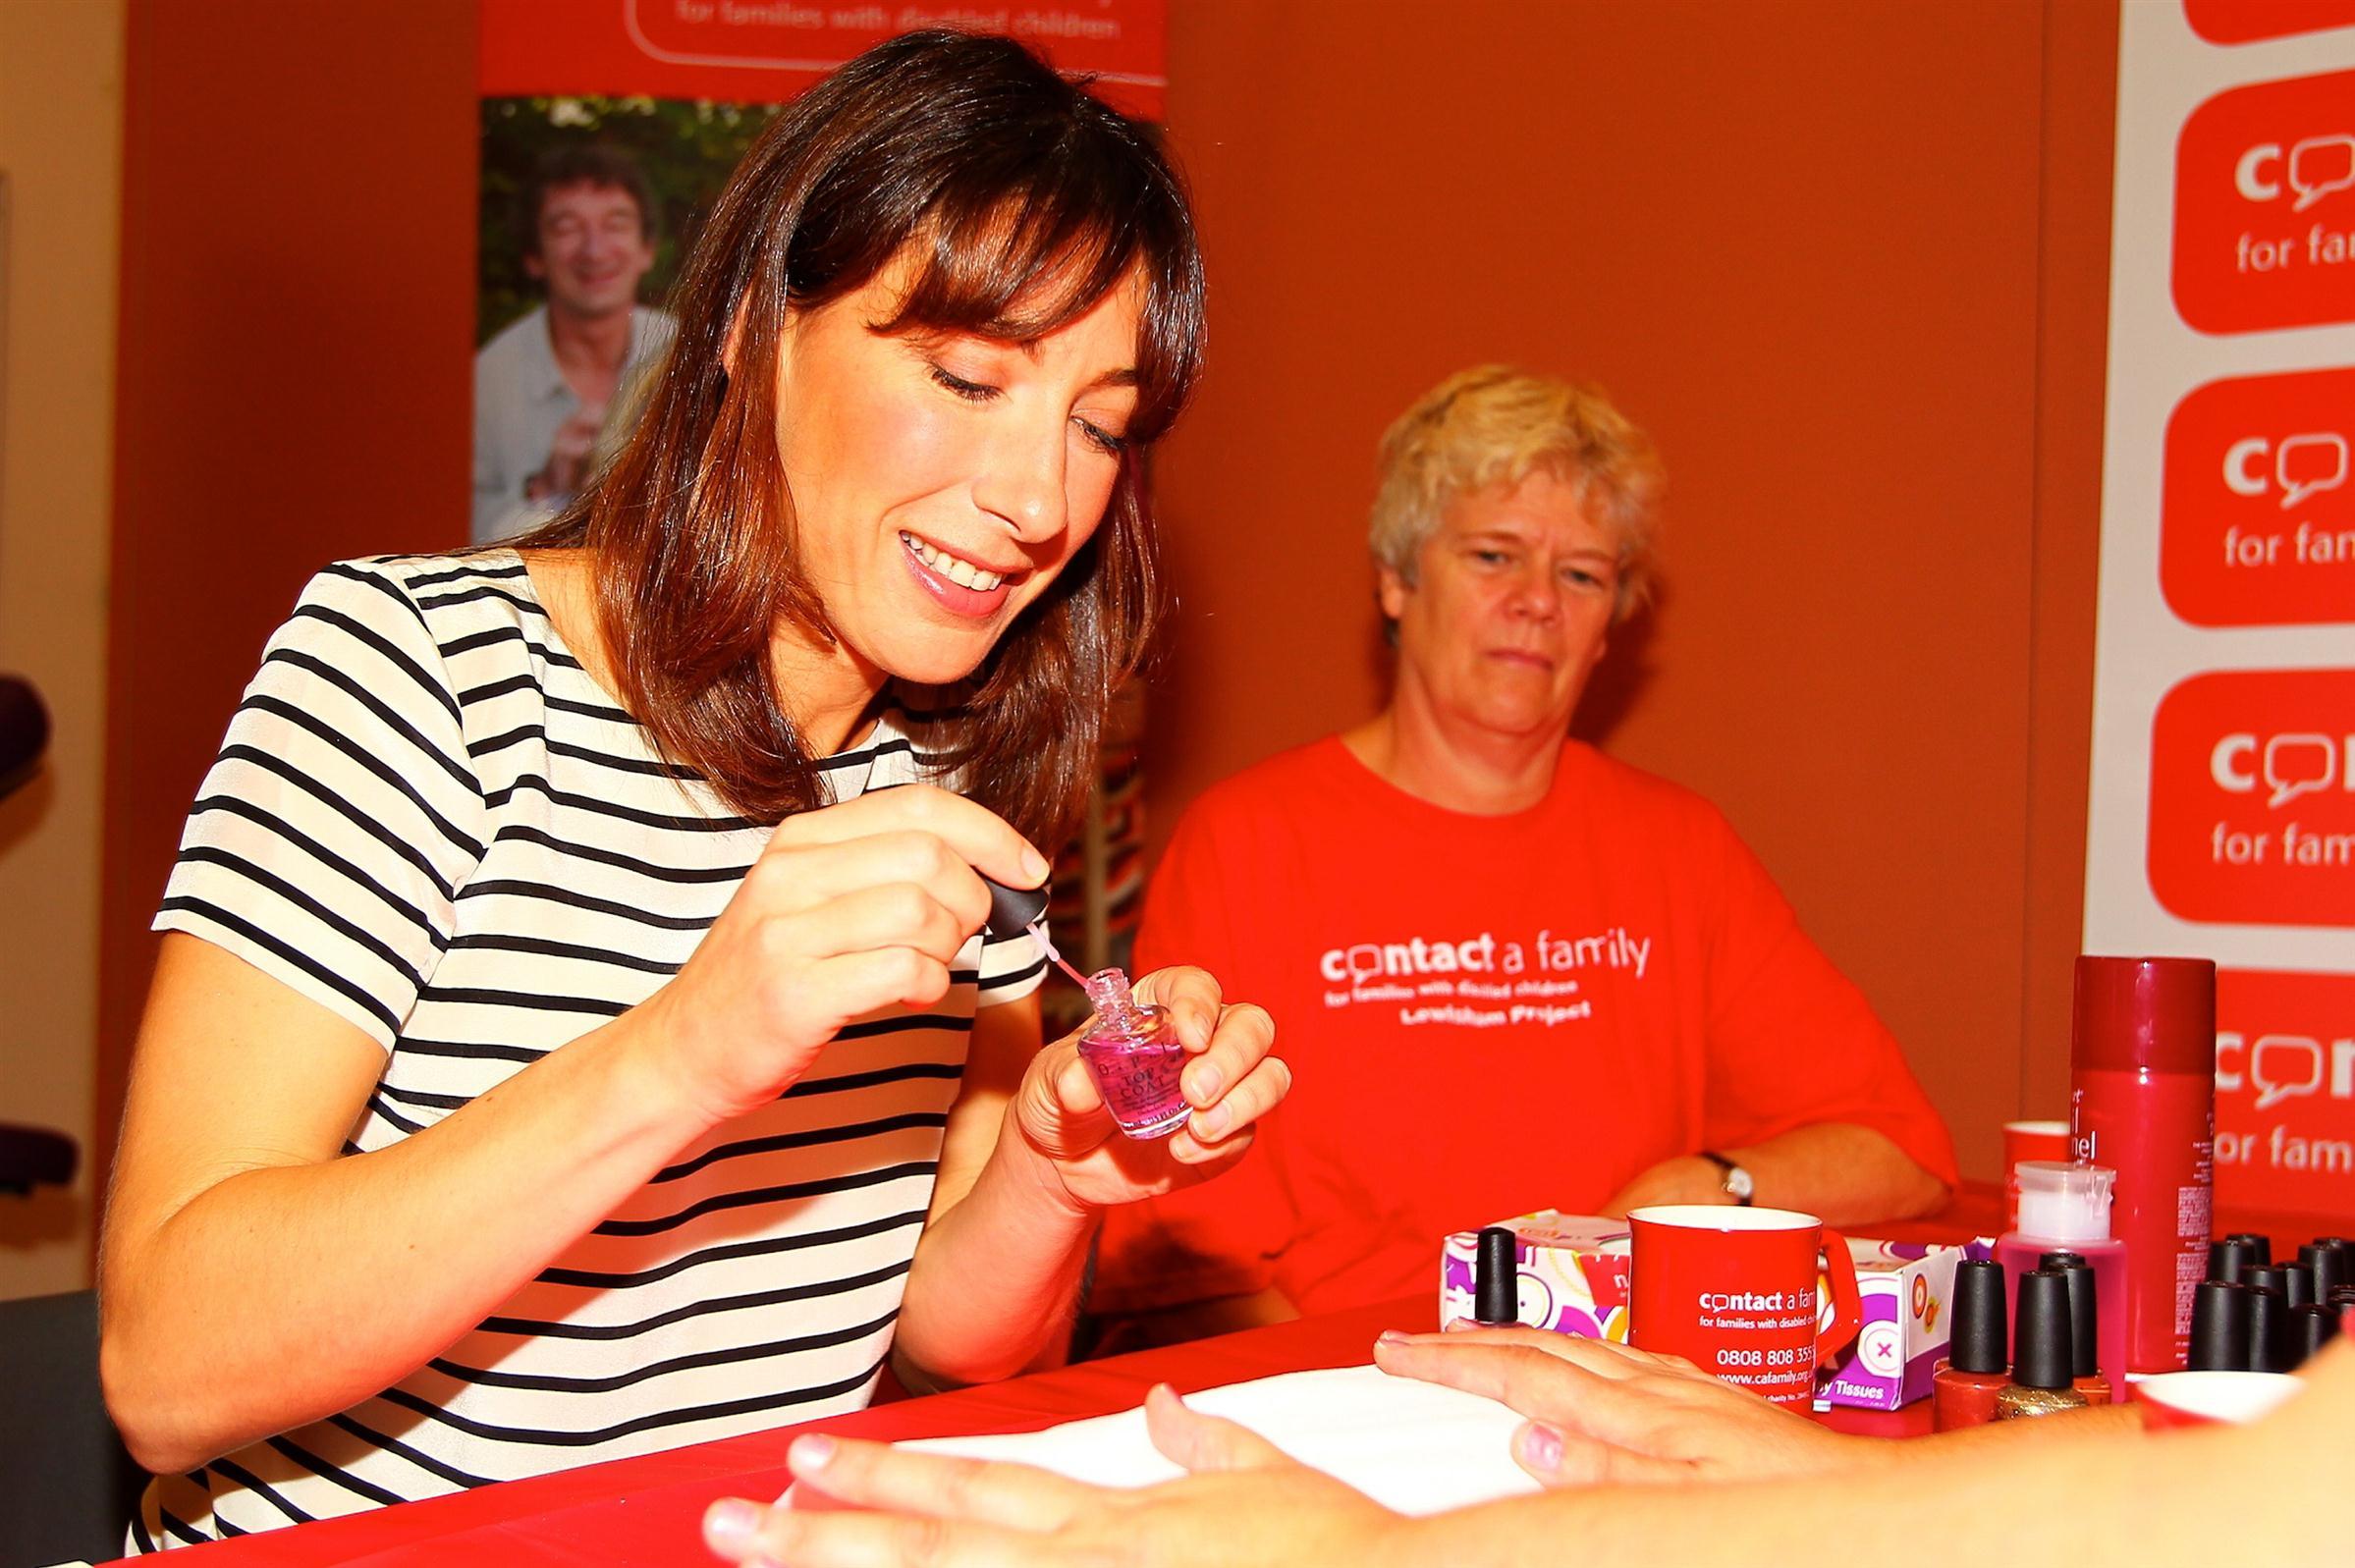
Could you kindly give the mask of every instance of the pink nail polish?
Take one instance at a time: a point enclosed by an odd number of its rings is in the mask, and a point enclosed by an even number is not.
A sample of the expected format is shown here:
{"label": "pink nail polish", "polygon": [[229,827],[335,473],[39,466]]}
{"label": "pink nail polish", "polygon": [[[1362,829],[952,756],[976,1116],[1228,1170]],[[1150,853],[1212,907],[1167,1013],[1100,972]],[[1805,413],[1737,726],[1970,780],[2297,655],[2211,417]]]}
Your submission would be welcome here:
{"label": "pink nail polish", "polygon": [[1523,1452],[1530,1464],[1540,1469],[1551,1470],[1559,1468],[1562,1457],[1563,1439],[1560,1432],[1546,1424],[1532,1423],[1524,1432],[1522,1442]]}
{"label": "pink nail polish", "polygon": [[789,1467],[797,1474],[820,1470],[832,1460],[836,1451],[835,1439],[821,1433],[812,1433],[795,1438],[789,1449]]}
{"label": "pink nail polish", "polygon": [[1129,1137],[1141,1140],[1162,1137],[1174,1132],[1192,1113],[1178,1081],[1187,1056],[1166,1009],[1136,1003],[1123,971],[1111,967],[1088,977],[1085,985],[1097,1013],[1077,1048],[1118,1126]]}
{"label": "pink nail polish", "polygon": [[756,1533],[760,1519],[760,1511],[755,1505],[740,1499],[729,1498],[713,1504],[706,1513],[704,1524],[704,1540],[716,1550],[725,1550],[750,1542]]}

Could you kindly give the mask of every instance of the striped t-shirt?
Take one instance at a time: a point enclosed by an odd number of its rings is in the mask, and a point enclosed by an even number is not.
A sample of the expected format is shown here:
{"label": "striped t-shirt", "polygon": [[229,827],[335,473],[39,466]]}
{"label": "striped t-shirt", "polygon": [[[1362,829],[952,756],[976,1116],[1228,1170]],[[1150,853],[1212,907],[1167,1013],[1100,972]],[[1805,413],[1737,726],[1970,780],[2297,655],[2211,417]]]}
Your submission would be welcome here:
{"label": "striped t-shirt", "polygon": [[[316,577],[273,640],[196,799],[156,924],[216,943],[363,1029],[389,1053],[346,1154],[381,1149],[430,1125],[534,1060],[641,1001],[683,964],[765,843],[770,830],[732,814],[707,785],[665,767],[642,730],[563,646],[513,551],[460,558],[383,558],[336,565]],[[248,1532],[861,1407],[886,1358],[977,1006],[1013,1000],[1036,986],[1044,961],[1026,937],[964,947],[948,996],[929,1012],[882,1014],[845,1029],[781,1100],[708,1133],[447,1351],[373,1399],[151,1485],[131,1541],[138,1550]],[[923,776],[920,722],[895,710],[860,745],[824,762],[836,800]]]}

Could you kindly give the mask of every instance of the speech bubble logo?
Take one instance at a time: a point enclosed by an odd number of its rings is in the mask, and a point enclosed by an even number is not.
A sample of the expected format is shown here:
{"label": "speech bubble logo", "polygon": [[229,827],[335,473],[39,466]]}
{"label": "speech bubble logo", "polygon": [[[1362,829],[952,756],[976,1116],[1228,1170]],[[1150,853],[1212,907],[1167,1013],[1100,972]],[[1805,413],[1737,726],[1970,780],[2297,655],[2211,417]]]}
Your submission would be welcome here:
{"label": "speech bubble logo", "polygon": [[[2324,1075],[2324,1050],[2318,1041],[2310,1037],[2277,1034],[2261,1037],[2250,1051],[2249,1080],[2259,1091],[2255,1108],[2262,1112],[2288,1098],[2314,1095],[2321,1087]],[[2294,1056],[2304,1072],[2301,1078],[2274,1071],[2273,1063],[2282,1063]]]}
{"label": "speech bubble logo", "polygon": [[2355,185],[2355,135],[2341,133],[2305,138],[2293,145],[2288,159],[2287,182],[2298,194],[2291,210],[2301,213],[2333,192]]}
{"label": "speech bubble logo", "polygon": [[2282,489],[2281,510],[2290,510],[2312,495],[2341,488],[2349,475],[2349,445],[2345,436],[2332,432],[2313,432],[2286,437],[2275,450],[2275,477]]}
{"label": "speech bubble logo", "polygon": [[2263,760],[2263,780],[2273,792],[2268,806],[2275,810],[2296,796],[2328,787],[2336,779],[2336,748],[2330,736],[2314,733],[2285,733],[2273,736],[2266,743]]}

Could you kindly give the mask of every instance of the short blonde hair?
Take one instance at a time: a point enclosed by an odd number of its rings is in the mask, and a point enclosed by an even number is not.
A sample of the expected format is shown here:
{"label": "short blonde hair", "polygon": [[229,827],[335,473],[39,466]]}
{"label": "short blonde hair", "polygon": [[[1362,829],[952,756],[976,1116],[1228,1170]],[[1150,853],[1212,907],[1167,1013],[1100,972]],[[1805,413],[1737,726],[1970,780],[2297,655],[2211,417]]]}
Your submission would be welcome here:
{"label": "short blonde hair", "polygon": [[1412,585],[1418,553],[1452,504],[1477,490],[1515,486],[1541,468],[1572,484],[1593,521],[1612,539],[1618,560],[1613,621],[1623,622],[1649,599],[1656,510],[1665,479],[1650,441],[1598,389],[1504,365],[1483,365],[1456,372],[1419,399],[1387,430],[1379,446],[1380,482],[1372,510],[1369,540],[1374,559]]}

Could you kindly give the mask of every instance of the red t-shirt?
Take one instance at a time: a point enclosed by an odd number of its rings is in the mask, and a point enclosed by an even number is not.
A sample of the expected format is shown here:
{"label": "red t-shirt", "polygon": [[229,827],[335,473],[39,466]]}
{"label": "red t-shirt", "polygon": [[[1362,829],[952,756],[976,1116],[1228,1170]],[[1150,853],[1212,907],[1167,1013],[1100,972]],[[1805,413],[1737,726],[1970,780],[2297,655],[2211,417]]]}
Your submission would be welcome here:
{"label": "red t-shirt", "polygon": [[1215,973],[1229,997],[1266,1005],[1296,1082],[1250,1157],[1214,1182],[1108,1216],[1093,1301],[1116,1313],[1277,1286],[1305,1312],[1334,1310],[1434,1289],[1445,1235],[1544,1207],[1590,1214],[1638,1173],[1672,1156],[1751,1144],[1815,1122],[1848,1121],[1881,1131],[1931,1173],[1953,1180],[1952,1145],[1889,1031],[1805,934],[1760,863],[1705,799],[1574,742],[1565,745],[1548,798],[1527,813],[1491,817],[1446,811],[1389,785],[1333,737],[1279,756],[1213,787],[1183,817],[1150,888],[1135,959],[1139,971],[1187,962]]}

